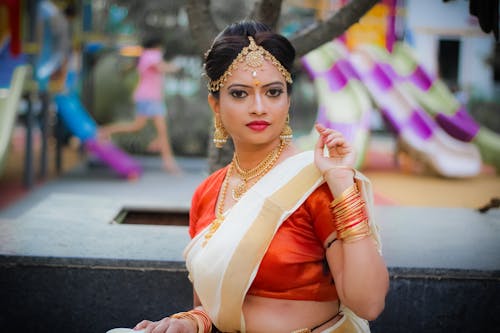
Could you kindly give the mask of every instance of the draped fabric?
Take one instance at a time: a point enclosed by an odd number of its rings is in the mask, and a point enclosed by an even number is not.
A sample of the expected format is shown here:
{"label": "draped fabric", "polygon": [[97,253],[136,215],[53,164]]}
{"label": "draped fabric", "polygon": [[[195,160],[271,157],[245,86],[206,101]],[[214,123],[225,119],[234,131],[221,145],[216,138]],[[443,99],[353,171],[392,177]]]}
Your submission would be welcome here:
{"label": "draped fabric", "polygon": [[[262,259],[266,253],[270,243],[279,227],[324,181],[313,162],[313,151],[295,155],[280,163],[248,190],[242,198],[229,210],[225,213],[225,220],[205,245],[203,245],[209,226],[197,234],[188,245],[184,251],[189,277],[203,306],[218,329],[223,332],[245,332],[245,323],[242,311],[244,299],[255,277]],[[360,178],[360,184],[364,184],[365,180]]]}

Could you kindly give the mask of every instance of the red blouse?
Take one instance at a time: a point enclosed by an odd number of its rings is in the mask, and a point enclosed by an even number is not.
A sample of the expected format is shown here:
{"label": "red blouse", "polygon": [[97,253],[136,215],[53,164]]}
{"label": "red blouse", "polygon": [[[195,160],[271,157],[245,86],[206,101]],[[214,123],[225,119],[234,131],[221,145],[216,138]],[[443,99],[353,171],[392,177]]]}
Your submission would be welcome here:
{"label": "red blouse", "polygon": [[[327,237],[335,230],[332,221],[329,205],[333,198],[327,185],[323,184],[313,192],[299,208],[286,220],[282,224],[276,233],[261,263],[256,276],[247,294],[265,297],[283,299],[326,301],[334,300],[338,298],[331,274],[326,265],[325,252],[323,245]],[[192,238],[215,219],[215,209],[218,194],[227,171],[227,167],[215,172],[199,185],[193,196],[190,212],[190,218],[189,233]]]}

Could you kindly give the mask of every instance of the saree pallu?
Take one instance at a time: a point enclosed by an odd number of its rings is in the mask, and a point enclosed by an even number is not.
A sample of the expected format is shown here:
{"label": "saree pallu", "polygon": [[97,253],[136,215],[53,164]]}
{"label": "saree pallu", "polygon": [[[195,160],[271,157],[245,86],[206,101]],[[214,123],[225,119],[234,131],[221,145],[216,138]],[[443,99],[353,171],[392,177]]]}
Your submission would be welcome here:
{"label": "saree pallu", "polygon": [[[205,245],[204,243],[206,234],[210,228],[210,224],[193,238],[184,251],[189,277],[205,310],[216,327],[223,332],[245,332],[245,323],[242,308],[245,296],[258,270],[261,261],[275,233],[280,226],[307,198],[324,180],[315,165],[313,152],[309,151],[292,156],[275,167],[248,190],[233,207],[224,214],[224,221]],[[366,177],[359,180],[358,186],[365,183]],[[365,199],[370,212],[371,201]]]}
{"label": "saree pallu", "polygon": [[325,329],[316,333],[369,333],[370,331],[369,325],[367,321],[357,316],[349,309],[341,304],[340,309],[340,313],[342,313],[342,318],[332,326]]}

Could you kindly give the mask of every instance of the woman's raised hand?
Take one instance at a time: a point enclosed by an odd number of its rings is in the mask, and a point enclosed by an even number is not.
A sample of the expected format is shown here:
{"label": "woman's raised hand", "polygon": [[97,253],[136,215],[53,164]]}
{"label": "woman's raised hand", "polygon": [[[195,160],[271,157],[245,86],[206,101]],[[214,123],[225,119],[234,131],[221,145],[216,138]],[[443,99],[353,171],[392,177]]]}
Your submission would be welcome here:
{"label": "woman's raised hand", "polygon": [[[315,147],[315,163],[321,173],[325,173],[329,169],[341,167],[342,168],[352,168],[355,161],[355,154],[353,148],[340,132],[326,127],[320,124],[315,124],[315,128],[319,134],[319,137]],[[325,154],[325,148],[328,153],[329,154]]]}

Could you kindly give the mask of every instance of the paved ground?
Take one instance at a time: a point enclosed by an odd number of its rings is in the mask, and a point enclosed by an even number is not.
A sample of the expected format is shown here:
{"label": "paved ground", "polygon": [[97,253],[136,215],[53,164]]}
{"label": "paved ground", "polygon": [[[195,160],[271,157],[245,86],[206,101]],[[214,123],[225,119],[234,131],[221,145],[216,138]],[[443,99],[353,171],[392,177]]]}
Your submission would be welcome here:
{"label": "paved ground", "polygon": [[153,156],[135,157],[143,167],[144,173],[139,179],[130,181],[119,178],[111,169],[98,162],[83,162],[61,176],[47,181],[40,185],[35,187],[19,200],[0,211],[0,217],[9,218],[16,218],[53,195],[70,195],[75,194],[93,197],[111,199],[127,207],[149,209],[161,209],[178,207],[188,210],[191,196],[195,188],[207,174],[206,170],[207,166],[205,160],[200,158],[179,158],[179,162],[184,169],[184,173],[180,175],[172,175],[163,171],[160,158]]}

